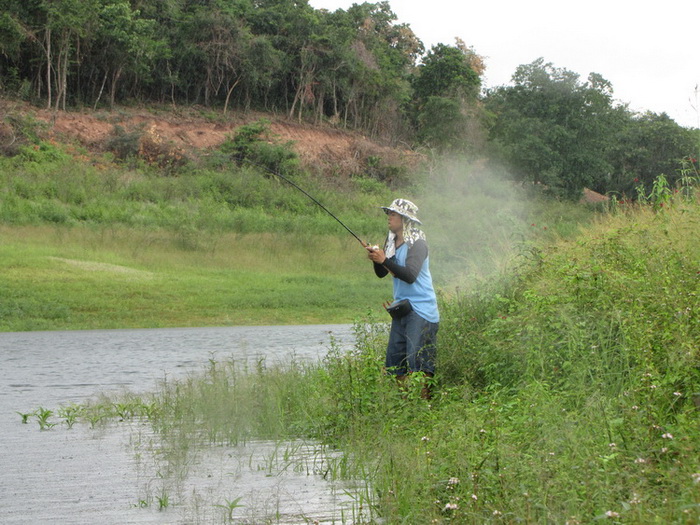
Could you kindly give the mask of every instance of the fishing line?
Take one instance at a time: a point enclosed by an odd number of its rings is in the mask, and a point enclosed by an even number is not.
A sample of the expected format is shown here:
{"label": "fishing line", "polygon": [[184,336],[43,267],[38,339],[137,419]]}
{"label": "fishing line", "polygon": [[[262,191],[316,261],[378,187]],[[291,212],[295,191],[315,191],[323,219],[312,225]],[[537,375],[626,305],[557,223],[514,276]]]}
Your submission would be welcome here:
{"label": "fishing line", "polygon": [[264,170],[280,178],[301,192],[316,204],[348,231],[364,248],[369,244],[363,241],[357,235],[335,215],[316,199],[302,188],[288,178],[273,170],[265,166],[246,160],[245,162]]}

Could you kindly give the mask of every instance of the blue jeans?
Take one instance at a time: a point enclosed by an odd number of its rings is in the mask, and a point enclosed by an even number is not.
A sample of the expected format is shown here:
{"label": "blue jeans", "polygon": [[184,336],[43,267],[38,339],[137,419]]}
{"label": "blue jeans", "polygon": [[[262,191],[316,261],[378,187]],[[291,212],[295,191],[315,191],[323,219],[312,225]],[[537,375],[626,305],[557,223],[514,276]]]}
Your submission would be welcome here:
{"label": "blue jeans", "polygon": [[435,370],[435,365],[437,334],[439,323],[432,323],[419,316],[414,310],[400,319],[393,319],[386,354],[386,363],[387,372],[396,375],[406,375],[407,373],[420,371],[433,374]]}

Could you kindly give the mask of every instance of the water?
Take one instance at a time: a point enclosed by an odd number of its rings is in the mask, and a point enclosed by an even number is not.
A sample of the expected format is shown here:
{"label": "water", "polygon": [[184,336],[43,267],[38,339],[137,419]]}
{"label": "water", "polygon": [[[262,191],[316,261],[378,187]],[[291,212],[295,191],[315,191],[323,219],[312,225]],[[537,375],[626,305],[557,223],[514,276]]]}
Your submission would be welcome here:
{"label": "water", "polygon": [[267,523],[352,522],[353,502],[347,493],[355,488],[326,481],[322,475],[333,455],[313,443],[249,443],[234,447],[208,447],[193,454],[185,471],[176,476],[165,472],[157,453],[157,440],[146,423],[136,421],[92,429],[83,424],[40,431],[35,419],[24,425],[19,414],[42,407],[54,409],[66,404],[83,402],[103,393],[152,391],[162,378],[175,379],[204,368],[211,359],[255,362],[263,357],[269,363],[317,359],[329,350],[331,338],[342,347],[350,347],[354,341],[351,325],[317,325],[307,326],[0,333],[0,522],[10,524],[59,523],[64,524],[125,523],[223,523],[228,512],[222,506],[241,498],[233,515],[237,523]]}

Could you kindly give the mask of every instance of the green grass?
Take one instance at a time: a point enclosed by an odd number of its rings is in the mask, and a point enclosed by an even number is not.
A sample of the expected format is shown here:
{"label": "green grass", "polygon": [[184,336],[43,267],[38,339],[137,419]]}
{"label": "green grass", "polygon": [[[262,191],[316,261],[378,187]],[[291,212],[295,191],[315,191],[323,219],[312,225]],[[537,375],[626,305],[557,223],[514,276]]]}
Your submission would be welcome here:
{"label": "green grass", "polygon": [[152,419],[167,449],[186,455],[191,442],[232,443],[252,438],[279,439],[312,437],[344,450],[346,462],[336,475],[366,479],[372,491],[368,501],[372,514],[389,523],[612,523],[697,523],[700,518],[700,335],[700,243],[690,241],[700,219],[700,206],[680,199],[657,213],[646,207],[632,208],[599,222],[575,240],[561,241],[514,268],[508,278],[460,293],[442,303],[443,318],[434,398],[429,402],[419,398],[420,380],[403,393],[381,372],[387,328],[370,316],[359,325],[356,350],[343,354],[332,347],[323,362],[241,370],[232,362],[213,362],[200,376],[165,385],[154,397]]}
{"label": "green grass", "polygon": [[[23,147],[18,156],[0,160],[0,330],[24,330],[317,323],[349,322],[391,298],[391,283],[376,280],[359,244],[336,221],[287,183],[249,168],[236,169],[220,151],[168,175],[145,165],[114,164],[109,157],[88,156],[83,151],[49,141]],[[532,244],[572,235],[594,215],[588,207],[529,198],[525,191],[469,163],[438,165],[430,183],[410,186],[399,193],[419,202],[431,250],[431,267],[437,288],[446,294],[505,268],[506,262]],[[292,176],[365,240],[382,245],[387,223],[380,209],[398,195],[366,176],[325,180],[299,171]]]}
{"label": "green grass", "polygon": [[211,248],[204,252],[181,249],[176,235],[167,232],[56,226],[52,227],[0,227],[0,327],[4,331],[140,327],[294,324],[350,322],[368,309],[379,308],[383,300],[391,295],[390,283],[377,283],[360,245],[347,237],[309,236],[300,243],[281,235],[250,236],[226,234],[207,240]]}
{"label": "green grass", "polygon": [[[246,170],[228,173],[209,167],[165,177],[146,169],[110,167],[101,174],[86,165],[72,171],[71,162],[47,147],[39,160],[26,161],[14,172],[3,171],[0,199],[0,330],[244,325],[357,322],[358,343],[351,353],[332,348],[320,363],[241,367],[236,362],[212,362],[200,374],[170,383],[144,398],[102,399],[93,404],[17,415],[47,431],[111,419],[148,418],[157,432],[164,473],[188,462],[197,447],[259,439],[282,440],[313,439],[344,452],[343,458],[329,460],[329,476],[367,480],[367,489],[356,495],[366,511],[388,523],[698,523],[700,519],[700,246],[697,240],[700,206],[687,192],[658,191],[645,205],[614,208],[603,216],[584,206],[542,199],[471,164],[439,165],[428,184],[408,187],[399,194],[418,201],[431,249],[431,266],[440,294],[441,322],[435,394],[430,403],[420,398],[418,377],[404,393],[382,371],[387,318],[379,305],[392,294],[390,280],[377,281],[361,247],[335,222],[281,183]],[[322,181],[300,175],[308,188],[369,241],[381,243],[386,221],[378,207],[397,195],[368,180]],[[183,505],[173,498],[158,504]]]}

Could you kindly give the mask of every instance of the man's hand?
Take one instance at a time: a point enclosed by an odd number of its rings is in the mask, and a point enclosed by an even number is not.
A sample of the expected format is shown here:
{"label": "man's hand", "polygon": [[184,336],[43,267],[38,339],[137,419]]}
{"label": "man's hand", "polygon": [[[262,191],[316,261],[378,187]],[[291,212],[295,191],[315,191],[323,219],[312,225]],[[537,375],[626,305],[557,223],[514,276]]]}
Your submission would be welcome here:
{"label": "man's hand", "polygon": [[377,246],[370,246],[368,245],[364,247],[368,250],[368,258],[375,263],[382,264],[386,261],[386,256],[384,250],[383,250]]}

